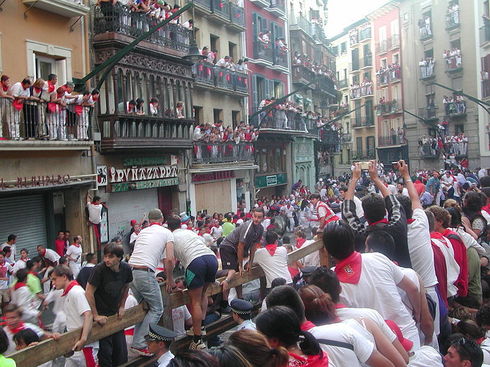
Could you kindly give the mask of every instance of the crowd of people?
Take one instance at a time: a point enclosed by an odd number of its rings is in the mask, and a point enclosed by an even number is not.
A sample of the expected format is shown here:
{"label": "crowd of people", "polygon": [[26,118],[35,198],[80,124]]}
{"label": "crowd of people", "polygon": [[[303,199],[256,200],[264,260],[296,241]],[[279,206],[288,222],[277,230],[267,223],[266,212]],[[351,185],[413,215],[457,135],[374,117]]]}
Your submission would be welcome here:
{"label": "crowd of people", "polygon": [[397,63],[392,63],[394,64],[387,65],[377,70],[376,75],[380,84],[387,84],[395,80],[400,80],[401,78],[401,68],[399,64]]}
{"label": "crowd of people", "polygon": [[449,97],[444,95],[443,99],[443,103],[446,116],[457,114],[462,114],[466,113],[466,103],[463,96],[461,95],[456,95],[452,96]]}
{"label": "crowd of people", "polygon": [[423,58],[419,61],[419,65],[421,78],[426,78],[430,77],[434,75],[434,68],[435,62],[433,58],[431,57],[425,57],[427,58]]}
{"label": "crowd of people", "polygon": [[95,89],[91,91],[86,90],[82,93],[74,92],[74,84],[69,82],[58,87],[58,80],[56,74],[49,74],[46,81],[40,77],[33,82],[27,77],[21,81],[13,83],[7,74],[0,77],[0,139],[21,140],[33,139],[56,140],[89,140],[90,120],[95,103],[99,100],[99,91]]}
{"label": "crowd of people", "polygon": [[200,160],[204,158],[232,157],[247,156],[251,159],[253,156],[254,148],[253,143],[257,140],[259,132],[258,129],[246,124],[242,121],[234,128],[230,126],[227,127],[223,125],[223,121],[221,119],[213,125],[206,123],[202,123],[195,126],[193,134],[194,148],[194,155],[196,159]]}
{"label": "crowd of people", "polygon": [[443,58],[445,59],[447,65],[447,69],[450,70],[458,69],[462,67],[462,61],[461,50],[458,48],[450,48],[452,49],[445,50],[443,54]]}
{"label": "crowd of people", "polygon": [[[258,198],[249,212],[241,200],[236,212],[208,214],[205,210],[192,217],[185,213],[164,215],[155,208],[140,222],[132,220],[127,250],[122,246],[123,239],[117,238],[103,248],[103,260],[98,264],[94,254],[82,254],[82,237],[75,236],[72,242],[68,231],[59,232],[52,249],[39,246],[32,260],[26,249],[17,250],[23,239],[11,234],[0,248],[0,282],[5,324],[0,333],[0,358],[13,365],[8,357],[15,349],[21,350],[47,338],[59,339],[62,332],[81,329],[72,354],[50,362],[53,366],[115,366],[127,362],[128,352],[143,356],[156,356],[158,366],[246,366],[262,367],[311,366],[413,366],[479,367],[490,362],[490,343],[487,332],[490,327],[490,295],[488,225],[490,218],[490,177],[487,169],[410,172],[406,162],[400,161],[388,168],[372,161],[353,164],[352,174],[326,180],[320,179],[312,190],[299,181],[292,185],[290,195]],[[144,300],[149,308],[144,320],[128,330],[123,330],[86,346],[93,322],[104,327],[111,315],[124,318],[125,310]],[[236,281],[254,265],[261,267],[265,275],[265,298],[251,302]],[[173,332],[157,324],[165,308],[160,290],[162,280],[168,293],[188,289],[189,303],[172,311]],[[207,325],[229,312],[238,326],[226,340],[205,335]],[[49,327],[41,323],[41,312],[50,302],[54,302],[55,320]],[[186,334],[191,335],[190,351],[174,350],[172,341]],[[309,246],[318,246],[305,257],[289,264],[288,253]],[[206,291],[219,277],[222,288],[222,294],[207,298]]]}
{"label": "crowd of people", "polygon": [[455,1],[451,1],[449,5],[447,10],[446,21],[447,25],[451,26],[460,24],[459,11],[459,5],[457,0],[453,0]]}
{"label": "crowd of people", "polygon": [[350,87],[350,98],[353,99],[360,98],[364,96],[371,95],[373,94],[373,84],[371,80],[365,78],[361,83],[354,82]]}
{"label": "crowd of people", "polygon": [[333,72],[325,65],[321,65],[313,61],[308,55],[302,54],[296,50],[292,58],[292,66],[299,65],[303,66],[312,72],[316,75],[321,76],[325,76],[331,80],[336,84],[336,78]]}
{"label": "crowd of people", "polygon": [[461,134],[451,136],[447,135],[440,135],[436,137],[428,137],[424,136],[419,139],[419,150],[421,155],[432,156],[437,156],[442,153],[446,155],[466,156],[468,152],[468,137],[463,133],[459,133]]}

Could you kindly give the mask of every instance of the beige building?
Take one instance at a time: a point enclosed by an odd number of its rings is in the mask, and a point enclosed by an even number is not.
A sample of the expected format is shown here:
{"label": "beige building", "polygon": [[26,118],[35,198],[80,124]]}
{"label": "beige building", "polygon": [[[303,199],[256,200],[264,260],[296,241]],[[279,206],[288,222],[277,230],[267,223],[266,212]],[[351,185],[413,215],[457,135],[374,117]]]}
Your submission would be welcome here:
{"label": "beige building", "polygon": [[[490,12],[489,2],[479,2],[477,13],[478,15],[474,25],[480,29],[475,29],[477,36],[477,43],[480,47],[476,48],[480,62],[477,64],[480,75],[481,82],[477,84],[478,90],[478,98],[483,100],[487,103],[490,103]],[[484,169],[490,167],[490,114],[486,112],[483,108],[479,107],[478,112],[479,129],[478,130],[480,138],[480,147],[481,165]]]}
{"label": "beige building", "polygon": [[[52,248],[57,231],[68,230],[74,235],[81,234],[88,245],[88,233],[85,218],[84,202],[87,191],[95,186],[95,167],[93,163],[93,144],[91,140],[83,141],[45,140],[42,128],[47,128],[46,104],[31,103],[15,113],[10,101],[0,98],[0,121],[5,140],[0,140],[0,217],[2,221],[0,228],[1,242],[11,233],[18,234],[17,249],[28,247],[31,258],[35,253],[35,246],[42,244]],[[50,73],[58,74],[58,86],[74,78],[81,78],[89,71],[86,15],[90,9],[78,1],[62,0],[25,0],[0,2],[0,74],[9,75],[12,84],[28,77],[33,80],[40,78],[46,79]],[[9,125],[17,117],[20,125],[20,140],[13,140]],[[92,250],[87,245],[83,251]]]}
{"label": "beige building", "polygon": [[[482,150],[480,144],[485,142],[482,132],[486,131],[481,118],[478,106],[465,98],[461,99],[454,95],[452,90],[461,91],[476,98],[481,78],[479,74],[480,62],[478,52],[474,50],[477,43],[476,27],[480,22],[475,1],[400,1],[402,60],[402,74],[412,76],[404,79],[403,90],[405,110],[422,118],[423,120],[405,113],[406,132],[409,148],[409,158],[413,168],[441,168],[445,165],[460,165],[475,168],[480,166],[480,156],[489,149]],[[453,90],[446,89],[432,83],[437,83]]]}

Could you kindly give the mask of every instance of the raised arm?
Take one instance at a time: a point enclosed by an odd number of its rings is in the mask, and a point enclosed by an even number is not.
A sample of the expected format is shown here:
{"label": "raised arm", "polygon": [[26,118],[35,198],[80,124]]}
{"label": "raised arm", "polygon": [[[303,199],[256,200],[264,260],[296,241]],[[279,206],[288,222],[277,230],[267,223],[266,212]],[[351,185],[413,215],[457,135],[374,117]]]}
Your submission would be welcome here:
{"label": "raised arm", "polygon": [[410,198],[412,203],[412,210],[419,209],[423,209],[422,205],[420,201],[419,196],[415,187],[410,177],[409,170],[408,166],[404,160],[400,160],[398,163],[398,170],[403,178]]}
{"label": "raised arm", "polygon": [[390,195],[390,192],[385,185],[383,181],[379,178],[377,170],[377,165],[375,160],[371,160],[369,163],[369,175],[371,179],[381,193],[383,197],[386,197]]}

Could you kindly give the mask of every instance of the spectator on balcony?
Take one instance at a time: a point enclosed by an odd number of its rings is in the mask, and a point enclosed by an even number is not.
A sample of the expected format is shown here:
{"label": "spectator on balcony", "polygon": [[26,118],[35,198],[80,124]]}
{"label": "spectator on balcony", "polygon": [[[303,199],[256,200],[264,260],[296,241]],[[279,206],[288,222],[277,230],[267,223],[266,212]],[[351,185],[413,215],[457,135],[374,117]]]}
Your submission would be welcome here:
{"label": "spectator on balcony", "polygon": [[106,31],[110,32],[115,30],[115,24],[116,8],[115,6],[118,1],[119,0],[97,0],[96,6],[99,6],[104,16],[106,24]]}
{"label": "spectator on balcony", "polygon": [[245,63],[249,60],[246,58],[242,59],[239,59],[236,65],[235,66],[235,70],[238,72],[244,73],[248,73],[249,70],[247,64]]}
{"label": "spectator on balcony", "polygon": [[289,51],[287,44],[284,37],[280,37],[276,39],[276,45],[279,51],[279,53],[281,56],[286,55]]}
{"label": "spectator on balcony", "polygon": [[153,97],[154,98],[151,98],[149,106],[150,115],[153,116],[159,116],[160,113],[159,108],[159,102],[157,98]]}
{"label": "spectator on balcony", "polygon": [[14,140],[20,140],[20,128],[21,112],[23,109],[24,104],[27,100],[31,99],[30,92],[31,83],[30,79],[26,78],[21,81],[16,83],[9,89],[9,94],[14,97],[14,99],[12,104],[13,108],[13,119],[10,120],[9,133],[9,137]]}
{"label": "spectator on balcony", "polygon": [[94,105],[90,103],[91,93],[87,90],[80,95],[78,95],[74,103],[75,112],[77,116],[76,129],[76,139],[81,140],[88,140],[89,118],[90,108]]}
{"label": "spectator on balcony", "polygon": [[183,27],[189,30],[192,30],[194,26],[193,23],[193,19],[190,19],[188,20],[182,24]]}
{"label": "spectator on balcony", "polygon": [[140,98],[137,98],[136,100],[135,111],[136,115],[145,115],[144,106],[144,100]]}
{"label": "spectator on balcony", "polygon": [[11,119],[12,112],[12,108],[11,103],[14,99],[14,97],[8,94],[10,87],[10,78],[6,75],[1,75],[0,80],[0,140],[3,139],[4,129],[6,132],[9,128]]}
{"label": "spectator on balcony", "polygon": [[225,68],[229,68],[230,64],[230,57],[228,56],[223,57],[225,58],[220,58],[216,63],[215,65],[219,67]]}
{"label": "spectator on balcony", "polygon": [[179,119],[184,119],[185,117],[184,111],[184,107],[183,102],[179,101],[176,105],[176,118]]}
{"label": "spectator on balcony", "polygon": [[25,102],[23,107],[24,121],[24,128],[25,138],[34,138],[45,135],[45,127],[40,115],[42,113],[41,102],[49,101],[49,97],[43,89],[45,82],[44,80],[39,78],[34,83],[29,89],[30,99]]}
{"label": "spectator on balcony", "polygon": [[264,49],[269,48],[271,40],[270,38],[271,34],[272,33],[268,30],[264,32],[259,32],[258,37],[259,44],[261,44]]}

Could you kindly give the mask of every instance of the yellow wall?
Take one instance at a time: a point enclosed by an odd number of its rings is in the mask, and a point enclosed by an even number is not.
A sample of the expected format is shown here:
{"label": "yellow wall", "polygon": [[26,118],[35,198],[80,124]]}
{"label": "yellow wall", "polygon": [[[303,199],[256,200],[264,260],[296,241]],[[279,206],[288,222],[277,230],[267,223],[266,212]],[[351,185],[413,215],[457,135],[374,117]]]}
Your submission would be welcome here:
{"label": "yellow wall", "polygon": [[84,77],[83,65],[87,65],[87,52],[84,60],[82,52],[84,38],[82,34],[83,30],[83,21],[78,21],[70,33],[70,25],[75,22],[78,18],[68,18],[49,12],[32,7],[24,18],[24,12],[29,8],[19,0],[4,2],[0,14],[0,24],[1,44],[0,55],[2,68],[1,72],[10,76],[12,82],[19,81],[27,75],[27,61],[26,40],[30,40],[70,49],[72,53],[72,77]]}

